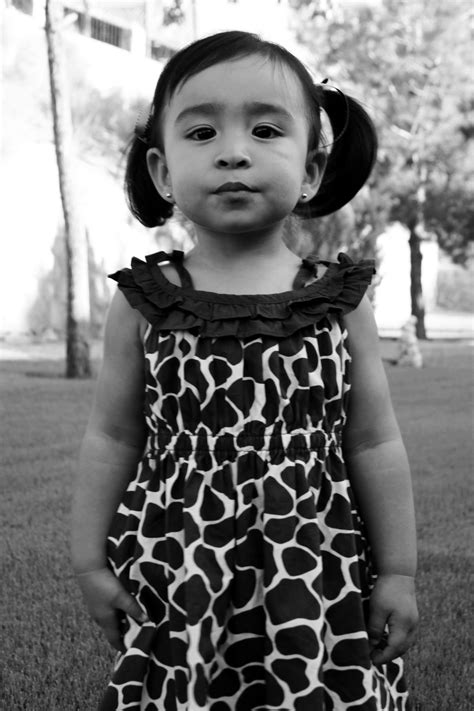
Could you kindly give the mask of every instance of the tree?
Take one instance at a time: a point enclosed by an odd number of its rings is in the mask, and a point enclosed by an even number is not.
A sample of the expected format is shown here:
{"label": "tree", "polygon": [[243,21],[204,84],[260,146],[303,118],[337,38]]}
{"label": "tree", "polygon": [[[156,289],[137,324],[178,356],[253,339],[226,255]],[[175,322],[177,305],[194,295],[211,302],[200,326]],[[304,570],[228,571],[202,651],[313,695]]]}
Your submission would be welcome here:
{"label": "tree", "polygon": [[[469,161],[473,154],[473,125],[468,113],[473,103],[470,73],[469,9],[462,0],[452,0],[449,4],[439,0],[385,0],[379,5],[349,7],[326,0],[300,0],[293,3],[300,17],[300,39],[313,50],[326,75],[350,93],[363,99],[376,121],[380,140],[379,160],[370,184],[373,207],[372,215],[381,225],[397,218],[410,229],[412,310],[418,319],[418,336],[424,338],[424,314],[421,284],[421,257],[420,242],[432,231],[449,254],[462,262],[472,238],[472,219],[460,213],[468,205]],[[438,207],[442,195],[444,200],[456,196],[457,210],[441,211]]]}
{"label": "tree", "polygon": [[62,4],[57,0],[45,0],[46,22],[45,27],[47,43],[53,126],[60,190],[64,219],[66,255],[67,303],[66,330],[66,377],[74,378],[89,377],[91,373],[89,339],[89,330],[90,314],[86,233],[77,207],[74,192],[72,133],[71,113],[68,99],[61,40]]}
{"label": "tree", "polygon": [[166,26],[170,24],[179,24],[183,22],[185,17],[184,13],[183,4],[183,0],[171,0],[163,9],[163,25]]}

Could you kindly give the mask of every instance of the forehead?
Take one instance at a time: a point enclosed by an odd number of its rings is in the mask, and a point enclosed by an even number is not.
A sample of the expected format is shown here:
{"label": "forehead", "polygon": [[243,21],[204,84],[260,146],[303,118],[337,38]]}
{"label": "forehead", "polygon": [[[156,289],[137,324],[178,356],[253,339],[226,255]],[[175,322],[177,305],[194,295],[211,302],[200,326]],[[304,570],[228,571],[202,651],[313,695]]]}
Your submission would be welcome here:
{"label": "forehead", "polygon": [[179,86],[172,96],[166,111],[167,117],[172,120],[184,109],[190,105],[202,103],[203,101],[226,105],[231,109],[254,102],[282,105],[296,117],[305,113],[305,100],[299,78],[290,68],[279,62],[274,62],[264,57],[256,55],[249,57],[222,62],[207,68],[192,76]]}

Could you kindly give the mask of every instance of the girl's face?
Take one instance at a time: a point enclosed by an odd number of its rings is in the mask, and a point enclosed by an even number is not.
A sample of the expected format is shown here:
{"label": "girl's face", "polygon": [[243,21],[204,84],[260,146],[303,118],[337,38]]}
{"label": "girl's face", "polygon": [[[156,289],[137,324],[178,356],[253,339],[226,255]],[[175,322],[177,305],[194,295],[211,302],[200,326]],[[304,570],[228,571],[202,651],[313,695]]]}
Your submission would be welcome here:
{"label": "girl's face", "polygon": [[321,154],[308,155],[309,126],[303,93],[298,79],[286,66],[273,64],[258,55],[215,65],[189,78],[174,94],[162,117],[163,154],[157,148],[149,149],[147,157],[149,172],[158,191],[165,200],[170,192],[172,199],[197,228],[212,233],[240,234],[264,230],[279,225],[292,210],[305,192],[309,199],[315,195],[322,175],[324,160]]}

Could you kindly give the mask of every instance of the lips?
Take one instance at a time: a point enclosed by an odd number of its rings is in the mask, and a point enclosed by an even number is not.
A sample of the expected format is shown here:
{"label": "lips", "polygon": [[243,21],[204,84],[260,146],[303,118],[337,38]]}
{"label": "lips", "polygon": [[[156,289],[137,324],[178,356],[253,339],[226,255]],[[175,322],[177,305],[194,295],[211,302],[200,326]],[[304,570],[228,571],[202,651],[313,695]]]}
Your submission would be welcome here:
{"label": "lips", "polygon": [[255,192],[253,189],[243,183],[239,182],[227,182],[217,188],[216,193],[236,192],[240,192],[244,191],[249,192]]}

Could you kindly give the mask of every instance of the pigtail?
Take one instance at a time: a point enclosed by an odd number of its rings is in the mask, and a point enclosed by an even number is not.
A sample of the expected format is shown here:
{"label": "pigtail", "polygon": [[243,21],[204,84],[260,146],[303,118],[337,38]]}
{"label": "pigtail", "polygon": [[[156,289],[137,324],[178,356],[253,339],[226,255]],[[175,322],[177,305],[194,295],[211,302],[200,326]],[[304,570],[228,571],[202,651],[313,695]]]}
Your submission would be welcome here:
{"label": "pigtail", "polygon": [[162,225],[173,215],[173,206],[159,195],[151,179],[147,168],[146,155],[150,145],[148,140],[136,132],[129,145],[124,183],[124,187],[128,206],[134,216],[146,227],[154,227]]}
{"label": "pigtail", "polygon": [[335,212],[349,202],[363,186],[368,179],[376,159],[377,147],[377,139],[375,127],[371,119],[359,102],[338,90],[321,84],[317,88],[322,107],[328,116],[334,137],[330,150],[327,166],[317,195],[300,212],[301,217],[320,217]]}

